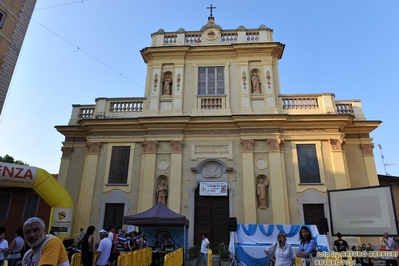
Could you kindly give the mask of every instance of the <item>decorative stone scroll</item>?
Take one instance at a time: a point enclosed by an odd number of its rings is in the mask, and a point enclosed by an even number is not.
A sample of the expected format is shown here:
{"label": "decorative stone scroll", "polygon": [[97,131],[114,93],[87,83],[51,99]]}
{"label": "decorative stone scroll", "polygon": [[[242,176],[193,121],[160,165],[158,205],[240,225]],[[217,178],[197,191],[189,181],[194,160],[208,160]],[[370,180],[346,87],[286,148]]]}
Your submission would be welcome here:
{"label": "decorative stone scroll", "polygon": [[158,76],[156,73],[154,76],[154,91],[156,91],[156,89],[158,81]]}
{"label": "decorative stone scroll", "polygon": [[282,150],[283,140],[277,139],[267,139],[267,141],[265,142],[267,142],[269,146],[269,150],[272,151],[277,152],[275,151],[280,151]]}
{"label": "decorative stone scroll", "polygon": [[241,143],[242,151],[245,152],[252,152],[253,150],[253,146],[254,140],[241,140],[240,143]]}
{"label": "decorative stone scroll", "polygon": [[102,143],[100,142],[87,142],[86,146],[87,148],[87,154],[99,154],[100,152],[101,147]]}
{"label": "decorative stone scroll", "polygon": [[374,144],[360,144],[360,148],[362,149],[363,155],[364,156],[374,156],[373,152]]}
{"label": "decorative stone scroll", "polygon": [[170,141],[170,144],[172,149],[172,153],[182,153],[182,150],[184,142],[182,141],[172,141],[174,140]]}
{"label": "decorative stone scroll", "polygon": [[72,154],[74,150],[74,147],[63,147],[61,148],[62,154],[62,158],[71,158]]}
{"label": "decorative stone scroll", "polygon": [[246,78],[246,73],[244,70],[242,73],[242,79],[244,87],[245,90],[246,88],[246,83],[247,85],[246,81],[247,77]]}
{"label": "decorative stone scroll", "polygon": [[266,73],[266,77],[269,90],[271,88],[270,84],[271,86],[271,80],[270,82],[271,78],[270,71],[267,71]]}
{"label": "decorative stone scroll", "polygon": [[181,75],[179,72],[177,75],[177,81],[176,79],[177,83],[176,85],[177,87],[177,91],[179,91],[180,84],[181,80]]}
{"label": "decorative stone scroll", "polygon": [[332,151],[343,151],[343,147],[345,143],[345,140],[343,139],[329,139],[329,142],[331,146]]}
{"label": "decorative stone scroll", "polygon": [[143,148],[143,152],[146,153],[156,153],[157,147],[157,145],[158,141],[143,141],[141,144]]}

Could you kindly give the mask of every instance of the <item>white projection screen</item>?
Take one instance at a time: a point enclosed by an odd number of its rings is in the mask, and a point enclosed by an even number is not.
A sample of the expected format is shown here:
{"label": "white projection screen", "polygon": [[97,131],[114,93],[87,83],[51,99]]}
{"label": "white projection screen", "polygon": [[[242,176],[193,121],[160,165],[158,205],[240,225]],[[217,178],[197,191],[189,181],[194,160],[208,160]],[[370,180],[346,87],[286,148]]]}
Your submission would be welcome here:
{"label": "white projection screen", "polygon": [[331,230],[333,235],[339,232],[343,235],[350,236],[381,236],[385,231],[392,235],[398,235],[398,231],[396,213],[391,186],[379,186],[377,187],[368,187],[351,189],[335,190],[329,190],[328,194],[331,223]]}

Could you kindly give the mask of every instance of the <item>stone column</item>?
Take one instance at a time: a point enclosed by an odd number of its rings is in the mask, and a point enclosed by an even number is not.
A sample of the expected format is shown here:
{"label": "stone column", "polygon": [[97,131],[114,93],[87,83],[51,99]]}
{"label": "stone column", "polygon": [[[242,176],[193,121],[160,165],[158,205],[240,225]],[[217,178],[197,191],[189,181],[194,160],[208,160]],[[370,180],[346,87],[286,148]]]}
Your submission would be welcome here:
{"label": "stone column", "polygon": [[282,145],[283,142],[279,139],[268,139],[267,142],[269,146],[269,165],[270,169],[269,186],[270,199],[269,208],[270,206],[272,211],[273,217],[273,224],[290,224],[289,207],[287,189],[284,159],[284,155],[281,151]]}
{"label": "stone column", "polygon": [[86,155],[82,177],[81,182],[81,186],[79,195],[79,199],[77,203],[77,207],[75,229],[80,228],[84,228],[91,224],[90,219],[91,211],[93,204],[94,190],[95,188],[98,165],[98,161],[102,143],[100,142],[87,142],[86,146],[87,148]]}
{"label": "stone column", "polygon": [[181,199],[182,181],[182,153],[184,141],[175,141],[171,140],[170,143],[172,152],[171,157],[170,169],[169,186],[168,198],[167,200],[168,208],[180,214]]}
{"label": "stone column", "polygon": [[61,148],[62,154],[61,162],[60,166],[59,173],[57,181],[59,182],[61,186],[65,188],[68,171],[71,157],[73,152],[74,152],[74,147],[65,147],[65,146]]}
{"label": "stone column", "polygon": [[344,189],[350,187],[350,185],[347,166],[345,153],[343,151],[343,146],[346,142],[342,139],[329,139],[329,141],[331,148],[331,153],[333,170],[335,183],[335,188],[338,189]]}
{"label": "stone column", "polygon": [[360,144],[364,158],[369,186],[375,186],[379,185],[378,176],[375,164],[373,150],[374,146],[371,142],[370,144]]}
{"label": "stone column", "polygon": [[140,194],[138,200],[138,213],[145,211],[149,209],[154,206],[155,181],[156,157],[157,145],[158,141],[143,141],[141,145],[142,145],[143,149],[141,170],[140,179],[140,185],[139,183],[140,188],[139,192]]}
{"label": "stone column", "polygon": [[243,196],[242,194],[243,202],[243,206],[245,206],[244,211],[244,222],[242,223],[249,224],[256,224],[257,222],[256,214],[257,202],[257,197],[255,183],[254,169],[254,165],[253,146],[254,140],[241,140],[242,166],[242,186]]}

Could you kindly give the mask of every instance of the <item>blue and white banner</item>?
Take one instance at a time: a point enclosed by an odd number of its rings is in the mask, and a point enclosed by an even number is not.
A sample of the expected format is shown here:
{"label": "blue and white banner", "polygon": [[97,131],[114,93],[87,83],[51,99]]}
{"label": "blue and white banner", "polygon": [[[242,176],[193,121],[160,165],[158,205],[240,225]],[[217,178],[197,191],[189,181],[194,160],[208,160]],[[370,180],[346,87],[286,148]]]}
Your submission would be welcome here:
{"label": "blue and white banner", "polygon": [[[231,233],[229,248],[230,252],[238,258],[243,266],[249,266],[268,265],[268,257],[265,255],[264,250],[273,244],[277,242],[277,237],[279,232],[284,232],[287,236],[287,242],[292,246],[294,250],[297,250],[300,243],[299,238],[300,228],[304,225],[292,225],[270,224],[238,224],[238,228],[236,232]],[[330,251],[328,239],[326,235],[320,235],[316,225],[306,225],[310,230],[313,238],[317,244],[320,251]]]}

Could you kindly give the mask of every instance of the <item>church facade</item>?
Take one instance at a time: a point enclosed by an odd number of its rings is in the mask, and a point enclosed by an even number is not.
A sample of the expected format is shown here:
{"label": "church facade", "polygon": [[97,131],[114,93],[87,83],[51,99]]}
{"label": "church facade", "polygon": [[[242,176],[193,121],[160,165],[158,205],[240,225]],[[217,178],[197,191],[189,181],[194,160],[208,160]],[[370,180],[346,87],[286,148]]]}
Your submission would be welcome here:
{"label": "church facade", "polygon": [[179,30],[175,32],[158,31],[152,35],[151,46],[140,51],[147,66],[145,96],[138,98],[97,98],[92,105],[74,105],[69,123],[55,128],[65,136],[58,180],[70,194],[75,203],[73,232],[92,224],[101,229],[111,224],[123,226],[123,216],[146,211],[160,201],[173,211],[189,218],[189,247],[200,242],[202,233],[206,232],[214,245],[228,241],[230,217],[236,217],[238,223],[269,224],[317,224],[320,218],[329,218],[327,202],[327,190],[378,185],[371,133],[381,122],[366,120],[359,100],[336,100],[334,93],[296,94],[281,94],[278,61],[283,56],[284,44],[273,41],[273,31],[264,25],[252,30],[242,26],[232,30],[227,30],[216,24],[212,15],[199,31]]}

